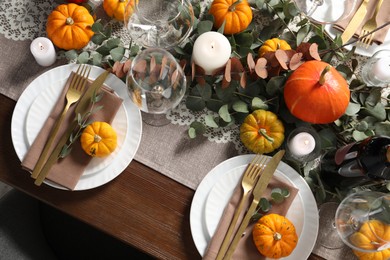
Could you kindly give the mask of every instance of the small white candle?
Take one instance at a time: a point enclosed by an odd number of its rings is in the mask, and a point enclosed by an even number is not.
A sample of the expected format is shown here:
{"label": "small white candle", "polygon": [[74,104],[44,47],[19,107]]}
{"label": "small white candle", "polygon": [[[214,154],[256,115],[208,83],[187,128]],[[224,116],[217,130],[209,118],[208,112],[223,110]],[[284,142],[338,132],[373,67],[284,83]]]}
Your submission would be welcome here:
{"label": "small white candle", "polygon": [[207,75],[211,75],[213,71],[222,67],[226,64],[230,57],[231,53],[231,46],[229,41],[223,34],[216,32],[211,31],[201,34],[196,40],[194,44],[193,49],[192,58],[195,64],[196,64],[204,69]]}
{"label": "small white candle", "polygon": [[56,54],[53,43],[47,38],[43,37],[39,37],[35,39],[34,39],[31,44],[30,46],[30,50],[36,61],[39,65],[44,66],[49,66],[53,64],[56,60]]}
{"label": "small white candle", "polygon": [[316,145],[314,137],[310,134],[306,132],[301,132],[290,139],[289,146],[290,152],[294,155],[298,157],[304,156],[309,154],[315,149],[315,145]]}
{"label": "small white candle", "polygon": [[378,80],[380,80],[384,82],[390,82],[390,57],[386,57],[382,58],[379,58],[374,64],[372,70],[372,72]]}

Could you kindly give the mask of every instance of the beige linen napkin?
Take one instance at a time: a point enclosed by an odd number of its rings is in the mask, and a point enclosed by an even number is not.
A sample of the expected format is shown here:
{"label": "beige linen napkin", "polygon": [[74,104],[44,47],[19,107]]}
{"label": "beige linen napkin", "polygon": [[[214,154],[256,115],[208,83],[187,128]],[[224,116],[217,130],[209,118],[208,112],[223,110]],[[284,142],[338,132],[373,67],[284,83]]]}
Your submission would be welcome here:
{"label": "beige linen napkin", "polygon": [[[377,21],[377,27],[378,27],[390,21],[390,14],[389,16],[390,8],[390,0],[385,0],[382,5],[378,13],[376,21]],[[368,3],[367,12],[366,16],[354,35],[355,38],[358,38],[365,23],[365,22],[371,18],[375,10],[378,1],[372,0]],[[383,43],[389,30],[390,26],[386,26],[375,33],[373,41],[379,45]],[[349,23],[353,16],[351,15],[350,19],[345,19],[336,23],[333,27],[343,32]],[[357,1],[353,14],[355,13],[360,6],[362,0]]]}
{"label": "beige linen napkin", "polygon": [[[218,252],[233,216],[234,212],[240,201],[242,195],[241,180],[237,185],[229,202],[225,208],[217,228],[205,252],[203,259],[208,260],[215,260]],[[235,251],[232,257],[232,259],[242,260],[265,259],[255,247],[252,236],[252,230],[255,223],[254,221],[245,229],[245,235],[241,238]],[[292,202],[298,193],[298,189],[284,182],[276,177],[273,177],[268,185],[263,197],[268,198],[269,200],[272,189],[277,188],[286,188],[290,191],[290,195],[282,204],[273,204],[269,213],[276,213],[285,216]],[[237,230],[241,222],[244,217],[245,211],[243,211],[237,222],[236,228]],[[251,195],[249,199],[244,206],[244,208],[248,208],[252,200]]]}
{"label": "beige linen napkin", "polygon": [[[48,174],[47,179],[52,181],[71,190],[75,188],[79,179],[83,173],[85,168],[92,158],[85,153],[82,149],[79,141],[76,141],[73,146],[72,151],[64,158],[59,160],[51,169]],[[23,159],[21,164],[23,168],[31,172],[37,162],[47,140],[50,132],[56,120],[62,112],[66,101],[65,96],[69,86],[71,77],[69,77],[61,94],[57,102],[33,143]],[[103,121],[111,123],[123,101],[109,88],[103,85],[102,90],[104,94],[103,98],[94,105],[104,107],[89,118],[93,121]],[[68,111],[53,143],[53,149],[76,116],[74,112],[76,104],[73,104]]]}

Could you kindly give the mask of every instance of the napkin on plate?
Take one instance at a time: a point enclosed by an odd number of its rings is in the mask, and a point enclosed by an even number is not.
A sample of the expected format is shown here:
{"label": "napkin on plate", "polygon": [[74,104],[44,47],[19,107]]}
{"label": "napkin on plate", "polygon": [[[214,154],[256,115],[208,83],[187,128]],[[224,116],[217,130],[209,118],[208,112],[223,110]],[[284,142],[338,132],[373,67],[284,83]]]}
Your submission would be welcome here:
{"label": "napkin on plate", "polygon": [[[390,16],[388,15],[390,11],[390,1],[386,0],[383,3],[379,11],[376,19],[378,27],[390,21]],[[367,14],[363,21],[355,33],[354,37],[358,38],[361,32],[362,28],[366,22],[368,20],[371,18],[375,10],[378,1],[371,0],[368,4],[367,9]],[[390,25],[389,25],[377,31],[374,36],[373,42],[379,45],[383,43],[390,28]],[[338,22],[333,27],[343,32],[349,23],[353,16],[351,15],[350,19],[345,19]],[[362,1],[358,1],[353,11],[353,15],[357,10],[359,8]]]}
{"label": "napkin on plate", "polygon": [[[73,191],[84,170],[92,158],[83,151],[79,141],[75,141],[72,150],[65,158],[61,159],[52,167],[47,176],[47,179]],[[61,114],[66,102],[65,96],[69,86],[71,77],[69,77],[60,96],[52,110],[48,118],[28,151],[22,161],[22,167],[31,172],[35,166],[43,149],[50,132],[56,120]],[[110,88],[103,86],[101,89],[104,94],[103,98],[94,105],[96,106],[102,106],[104,108],[92,114],[90,118],[93,121],[104,121],[108,123],[111,123],[115,116],[123,101]],[[67,129],[76,116],[74,112],[76,104],[73,104],[69,109],[54,141],[52,147],[54,150],[55,145]]]}
{"label": "napkin on plate", "polygon": [[[242,194],[241,180],[239,181],[223,213],[217,228],[210,242],[209,243],[203,258],[205,260],[215,260],[218,252],[233,216],[234,212],[240,201]],[[245,235],[241,238],[235,251],[231,259],[243,260],[260,259],[265,259],[265,257],[260,254],[254,244],[252,236],[252,230],[255,222],[249,224],[245,231]],[[281,215],[285,215],[298,192],[298,189],[288,184],[274,176],[268,185],[263,197],[270,198],[271,191],[275,188],[286,188],[290,191],[290,195],[282,204],[273,204],[271,209],[267,214],[276,213]],[[237,230],[244,216],[245,210],[243,210],[238,219],[236,228]],[[244,203],[244,208],[248,208],[252,199],[250,195],[250,198]]]}

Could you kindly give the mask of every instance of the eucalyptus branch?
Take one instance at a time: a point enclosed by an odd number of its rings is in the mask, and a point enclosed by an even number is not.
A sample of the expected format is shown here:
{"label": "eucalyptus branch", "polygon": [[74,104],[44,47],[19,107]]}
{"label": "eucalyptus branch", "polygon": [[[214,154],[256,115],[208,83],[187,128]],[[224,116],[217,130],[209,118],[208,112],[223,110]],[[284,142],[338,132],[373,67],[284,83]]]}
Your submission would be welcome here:
{"label": "eucalyptus branch", "polygon": [[272,6],[267,2],[266,4],[268,8],[270,8],[275,15],[278,16],[278,17],[282,22],[287,30],[296,38],[296,34],[290,29],[288,25],[284,20]]}

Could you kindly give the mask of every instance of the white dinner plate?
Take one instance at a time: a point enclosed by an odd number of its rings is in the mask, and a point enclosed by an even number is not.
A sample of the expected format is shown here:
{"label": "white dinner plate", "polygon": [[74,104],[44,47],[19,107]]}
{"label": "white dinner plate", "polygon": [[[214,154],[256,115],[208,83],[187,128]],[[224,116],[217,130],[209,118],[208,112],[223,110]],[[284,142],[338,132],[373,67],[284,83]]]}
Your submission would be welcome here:
{"label": "white dinner plate", "polygon": [[[208,173],[197,188],[192,202],[190,214],[190,223],[192,236],[199,253],[203,256],[217,224],[212,218],[217,218],[219,222],[221,212],[229,199],[240,175],[239,172],[242,174],[246,166],[252,160],[254,155],[243,155],[234,157],[219,164]],[[297,172],[284,162],[280,162],[275,175],[283,180],[290,183],[299,189],[299,191],[290,208],[286,216],[291,219],[296,226],[299,239],[297,246],[291,255],[282,259],[306,259],[311,253],[315,243],[318,232],[318,212],[316,202],[312,193],[309,187],[305,181]],[[219,195],[219,181],[225,182],[228,186],[225,191],[225,196]],[[216,204],[216,198],[225,197],[220,200],[220,205],[215,208],[215,213],[207,212],[206,208]]]}
{"label": "white dinner plate", "polygon": [[[118,153],[111,163],[102,169],[91,174],[83,174],[77,184],[74,190],[84,190],[94,188],[102,185],[110,181],[116,177],[127,167],[134,157],[139,145],[141,139],[142,127],[141,115],[139,109],[133,104],[128,95],[126,85],[118,78],[111,73],[106,79],[105,84],[114,90],[116,94],[122,98],[128,127],[127,127],[122,146]],[[72,71],[76,71],[78,66],[76,63],[57,67],[42,74],[32,81],[26,88],[20,97],[16,105],[12,116],[11,129],[11,134],[14,147],[19,159],[22,160],[27,152],[30,146],[27,135],[26,129],[28,112],[37,97],[41,95],[48,88],[53,85],[59,88],[63,88],[64,84]],[[90,79],[95,79],[104,71],[102,68],[91,66]],[[63,187],[46,180],[45,183],[59,189],[64,189]]]}
{"label": "white dinner plate", "polygon": [[[55,85],[53,84],[49,86],[35,99],[28,112],[26,120],[26,129],[28,144],[31,146],[50,114],[52,109],[62,92],[63,88],[57,86],[64,86],[67,80],[65,79]],[[117,148],[109,155],[102,158],[96,157],[92,158],[90,162],[85,169],[83,175],[92,174],[101,170],[108,166],[118,154],[122,147],[127,134],[128,123],[125,105],[122,103],[111,124],[117,134]]]}
{"label": "white dinner plate", "polygon": [[[384,41],[381,45],[376,45],[378,44],[374,43],[366,49],[366,48],[358,46],[356,48],[355,53],[360,55],[369,57],[373,56],[374,53],[380,50],[390,50],[390,33],[387,33],[386,37]],[[334,28],[333,28],[331,24],[327,24],[324,28],[327,33],[332,37],[334,38],[336,35],[341,33],[342,32],[338,30]],[[353,46],[356,46],[356,43],[355,43],[348,45],[344,47],[348,50],[351,50]]]}

